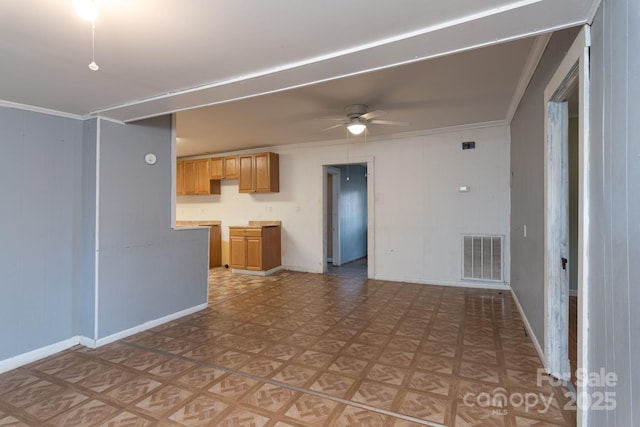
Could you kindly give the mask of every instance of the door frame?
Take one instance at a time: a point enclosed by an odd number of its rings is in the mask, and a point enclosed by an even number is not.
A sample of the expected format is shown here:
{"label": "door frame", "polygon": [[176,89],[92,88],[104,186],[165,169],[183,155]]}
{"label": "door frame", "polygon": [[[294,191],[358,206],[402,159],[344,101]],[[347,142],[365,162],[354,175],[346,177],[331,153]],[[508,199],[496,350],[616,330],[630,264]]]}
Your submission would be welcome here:
{"label": "door frame", "polygon": [[330,195],[325,188],[323,206],[327,207],[328,198],[331,197],[332,217],[332,230],[328,230],[328,224],[326,216],[328,214],[325,207],[324,231],[323,235],[324,243],[325,265],[324,269],[326,270],[326,265],[328,262],[327,251],[328,237],[329,233],[332,233],[332,263],[335,267],[341,265],[340,248],[340,232],[339,209],[339,198],[341,182],[341,172],[339,168],[329,166],[325,166],[325,177],[330,176],[332,180],[332,191]]}
{"label": "door frame", "polygon": [[[578,252],[576,257],[578,265],[578,331],[577,370],[588,365],[588,326],[589,313],[588,294],[589,278],[585,263],[589,250],[589,172],[588,168],[589,148],[589,65],[590,27],[585,24],[546,87],[544,94],[545,118],[545,198],[544,202],[545,222],[544,248],[545,252],[544,268],[545,340],[545,368],[550,375],[570,383],[571,375],[568,358],[568,269],[563,271],[561,257],[568,258],[568,247],[562,247],[562,239],[568,246],[568,113],[567,96],[577,88],[579,96],[578,217]],[[578,407],[578,426],[586,425],[586,418]],[[578,382],[577,396],[581,396],[582,386]]]}
{"label": "door frame", "polygon": [[322,231],[322,272],[327,273],[327,253],[326,249],[327,241],[327,226],[326,215],[327,191],[326,186],[327,168],[333,166],[352,164],[366,164],[367,172],[367,277],[371,279],[375,279],[375,207],[374,200],[375,184],[374,161],[374,156],[351,156],[346,163],[344,158],[338,159],[327,158],[320,162],[322,175],[321,184],[322,204],[319,208],[323,211],[320,216],[322,223],[319,225]]}

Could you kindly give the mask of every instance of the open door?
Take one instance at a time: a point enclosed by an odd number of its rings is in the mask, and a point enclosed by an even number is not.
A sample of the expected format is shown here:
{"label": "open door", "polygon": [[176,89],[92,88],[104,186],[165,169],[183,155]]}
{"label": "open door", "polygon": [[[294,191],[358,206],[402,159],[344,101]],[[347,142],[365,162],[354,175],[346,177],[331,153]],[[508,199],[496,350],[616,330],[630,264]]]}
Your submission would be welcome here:
{"label": "open door", "polygon": [[[589,282],[584,264],[589,245],[587,205],[589,200],[587,180],[589,175],[587,162],[589,146],[588,133],[588,40],[589,26],[584,26],[545,90],[545,244],[545,366],[549,374],[564,381],[571,390],[572,368],[569,361],[569,303],[570,259],[577,261],[577,294],[579,303],[577,310],[577,370],[586,365],[588,354],[588,305],[586,288]],[[577,223],[577,254],[570,254],[569,151],[569,99],[578,94],[578,153],[577,160],[578,178],[575,184],[578,196]],[[578,404],[578,426],[586,425],[586,421]],[[577,396],[581,395],[581,385],[578,384]]]}

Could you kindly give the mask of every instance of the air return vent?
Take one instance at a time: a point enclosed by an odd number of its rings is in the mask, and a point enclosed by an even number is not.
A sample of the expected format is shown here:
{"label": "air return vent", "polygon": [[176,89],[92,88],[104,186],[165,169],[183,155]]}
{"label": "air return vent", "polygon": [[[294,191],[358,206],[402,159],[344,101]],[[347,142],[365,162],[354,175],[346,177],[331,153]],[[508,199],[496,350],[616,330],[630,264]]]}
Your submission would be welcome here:
{"label": "air return vent", "polygon": [[463,235],[462,244],[463,242],[463,279],[467,279],[489,281],[503,281],[502,272],[503,237],[499,235]]}

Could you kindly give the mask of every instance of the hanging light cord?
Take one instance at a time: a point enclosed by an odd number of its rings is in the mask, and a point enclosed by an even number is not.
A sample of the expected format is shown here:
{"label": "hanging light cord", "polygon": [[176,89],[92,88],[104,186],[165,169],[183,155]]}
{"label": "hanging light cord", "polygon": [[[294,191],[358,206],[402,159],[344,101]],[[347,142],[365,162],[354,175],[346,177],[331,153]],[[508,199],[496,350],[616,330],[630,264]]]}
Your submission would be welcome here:
{"label": "hanging light cord", "polygon": [[92,22],[92,62],[87,66],[93,71],[97,71],[99,68],[98,64],[95,61],[95,22]]}

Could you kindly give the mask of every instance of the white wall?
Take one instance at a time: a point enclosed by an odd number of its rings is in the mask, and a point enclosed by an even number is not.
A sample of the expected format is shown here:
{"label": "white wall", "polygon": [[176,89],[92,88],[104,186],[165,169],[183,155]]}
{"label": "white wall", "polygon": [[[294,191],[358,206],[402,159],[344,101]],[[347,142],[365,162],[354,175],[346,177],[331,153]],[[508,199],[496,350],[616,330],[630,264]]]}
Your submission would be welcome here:
{"label": "white wall", "polygon": [[[461,233],[499,234],[505,236],[505,280],[508,281],[509,249],[509,133],[506,125],[493,124],[392,140],[357,142],[337,141],[272,147],[267,150],[280,153],[280,194],[238,194],[236,181],[223,181],[221,196],[177,196],[176,215],[177,220],[209,219],[222,221],[223,240],[228,240],[228,225],[243,225],[250,220],[274,219],[283,221],[282,261],[285,268],[310,272],[322,272],[323,254],[322,200],[323,180],[322,165],[348,163],[368,163],[369,185],[373,185],[373,200],[369,200],[370,226],[374,239],[370,244],[369,261],[374,267],[374,278],[422,283],[447,284],[474,284],[461,281]],[[462,141],[476,141],[476,149],[462,151]],[[457,192],[460,185],[468,185],[472,190],[467,193]]]}

